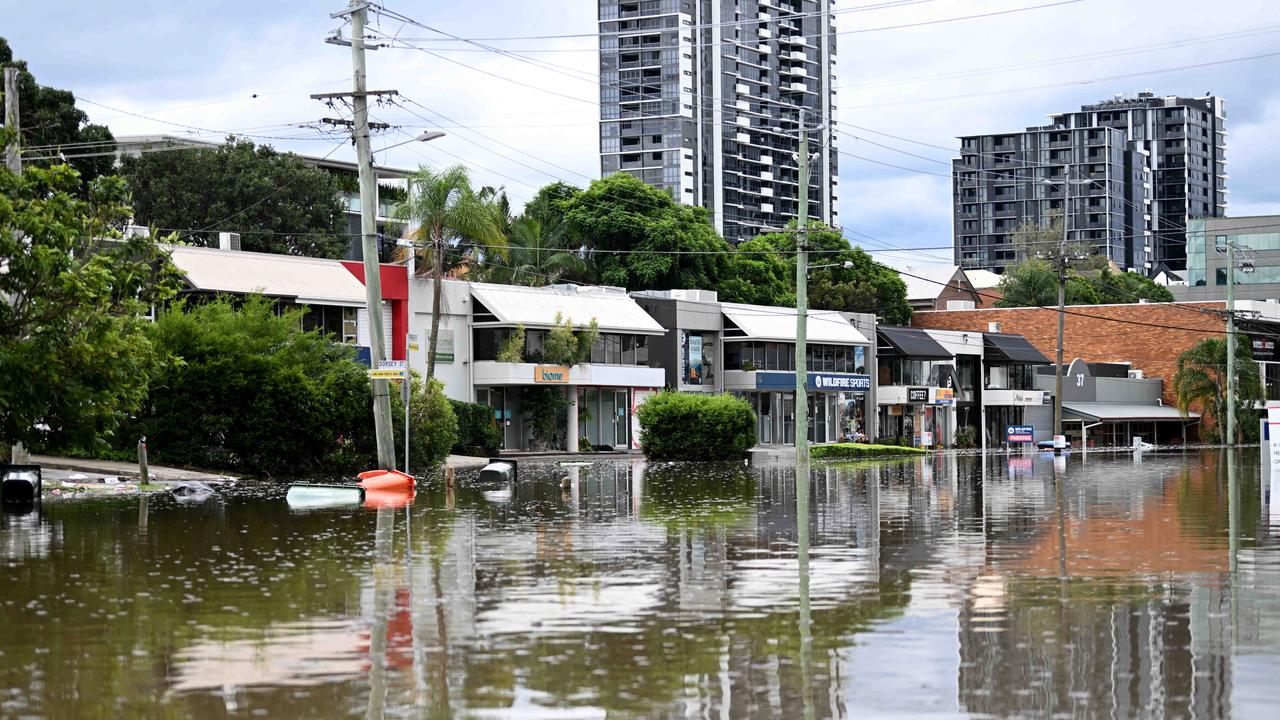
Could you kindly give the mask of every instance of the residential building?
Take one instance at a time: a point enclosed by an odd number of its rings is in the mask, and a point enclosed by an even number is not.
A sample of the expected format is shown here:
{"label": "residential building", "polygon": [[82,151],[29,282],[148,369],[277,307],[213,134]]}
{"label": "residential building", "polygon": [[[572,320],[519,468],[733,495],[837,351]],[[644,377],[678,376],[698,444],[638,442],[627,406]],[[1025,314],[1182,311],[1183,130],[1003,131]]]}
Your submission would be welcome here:
{"label": "residential building", "polygon": [[907,300],[913,311],[925,310],[970,309],[983,306],[982,298],[971,283],[965,270],[955,265],[944,266],[930,265],[907,265],[896,267],[907,289]]}
{"label": "residential building", "polygon": [[[358,167],[356,163],[337,160],[331,158],[293,153],[307,165],[325,170],[339,178],[339,199],[345,210],[347,236],[350,240],[344,258],[350,260],[363,260],[361,233],[361,205],[358,184]],[[389,249],[382,255],[387,256],[401,234],[401,223],[394,216],[394,201],[406,194],[411,170],[374,166],[378,186],[389,197],[379,198],[376,225],[383,246]],[[138,156],[145,153],[170,151],[175,149],[204,147],[215,148],[223,144],[190,138],[168,135],[137,135],[115,137],[117,161],[124,156]]]}
{"label": "residential building", "polygon": [[[1242,250],[1236,254],[1237,270],[1234,277],[1236,299],[1280,301],[1280,216],[1250,216],[1230,218],[1196,218],[1188,221],[1185,284],[1171,285],[1170,289],[1177,299],[1187,301],[1226,300],[1228,258],[1225,250],[1228,242]],[[1247,261],[1252,267],[1250,272],[1243,272],[1238,265]]]}
{"label": "residential building", "polygon": [[624,171],[670,193],[681,203],[709,208],[717,231],[732,243],[751,238],[761,232],[782,227],[799,217],[797,155],[800,109],[807,111],[812,151],[820,155],[811,173],[808,218],[837,226],[838,177],[835,144],[835,19],[830,12],[834,0],[599,0],[600,81],[600,147],[602,176]]}
{"label": "residential building", "polygon": [[1046,224],[1050,216],[1062,216],[1065,204],[1069,238],[1091,244],[1119,266],[1152,275],[1161,263],[1177,271],[1185,264],[1185,235],[1188,218],[1224,216],[1227,204],[1225,101],[1216,97],[1189,98],[1141,92],[1083,106],[1079,111],[1051,115],[1051,124],[1013,133],[961,137],[961,156],[954,161],[955,260],[966,267],[1000,270],[1015,258],[1009,234],[1026,220]]}
{"label": "residential building", "polygon": [[1138,144],[1130,142],[1123,131],[1107,127],[1073,130],[1056,126],[1030,127],[1022,132],[961,137],[961,156],[953,161],[953,216],[956,263],[967,269],[1003,270],[1020,259],[1015,234],[1026,223],[1047,227],[1065,214],[1069,241],[1086,243],[1121,267],[1144,269],[1149,261],[1146,215],[1146,163]]}

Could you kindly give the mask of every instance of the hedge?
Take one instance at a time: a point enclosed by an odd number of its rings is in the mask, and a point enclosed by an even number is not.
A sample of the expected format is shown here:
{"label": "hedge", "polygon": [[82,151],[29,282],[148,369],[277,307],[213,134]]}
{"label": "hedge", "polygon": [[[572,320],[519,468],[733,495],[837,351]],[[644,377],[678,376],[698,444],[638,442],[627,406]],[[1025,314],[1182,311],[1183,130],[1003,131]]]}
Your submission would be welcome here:
{"label": "hedge", "polygon": [[451,400],[451,404],[457,420],[457,439],[452,449],[453,454],[487,457],[496,455],[502,444],[502,432],[495,423],[493,409],[488,405]]}
{"label": "hedge", "polygon": [[928,454],[927,450],[911,447],[892,445],[882,445],[859,443],[839,443],[835,444],[814,445],[811,449],[811,459],[856,459],[878,457],[891,457],[914,456]]}
{"label": "hedge", "polygon": [[747,401],[728,395],[709,395],[663,391],[647,399],[638,410],[641,443],[647,458],[661,460],[713,461],[741,459],[756,442],[756,417]]}

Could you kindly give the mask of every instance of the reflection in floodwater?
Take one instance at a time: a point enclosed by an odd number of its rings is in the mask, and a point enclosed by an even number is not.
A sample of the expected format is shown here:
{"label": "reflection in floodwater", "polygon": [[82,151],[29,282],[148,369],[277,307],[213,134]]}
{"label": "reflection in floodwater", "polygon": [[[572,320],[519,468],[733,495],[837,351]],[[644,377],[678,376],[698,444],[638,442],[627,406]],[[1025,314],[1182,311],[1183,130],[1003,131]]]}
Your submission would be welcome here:
{"label": "reflection in floodwater", "polygon": [[1203,453],[1070,458],[1061,467],[1040,456],[926,459],[876,464],[759,467],[601,462],[580,469],[524,464],[520,483],[486,487],[461,476],[456,490],[422,491],[409,507],[337,508],[291,514],[279,488],[237,488],[216,504],[185,505],[167,497],[49,502],[26,516],[4,516],[0,525],[1,716],[630,717],[1076,716],[1269,717],[1270,692],[1280,665],[1280,529],[1268,525],[1256,451]]}

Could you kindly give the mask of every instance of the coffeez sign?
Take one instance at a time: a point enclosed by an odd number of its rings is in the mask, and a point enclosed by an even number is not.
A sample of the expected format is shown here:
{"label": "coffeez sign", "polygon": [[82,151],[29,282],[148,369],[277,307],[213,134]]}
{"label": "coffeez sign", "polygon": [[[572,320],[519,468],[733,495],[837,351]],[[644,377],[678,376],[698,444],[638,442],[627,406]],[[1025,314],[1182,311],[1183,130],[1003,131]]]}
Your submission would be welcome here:
{"label": "coffeez sign", "polygon": [[568,384],[570,371],[568,367],[551,365],[537,365],[534,369],[534,382],[541,384]]}
{"label": "coffeez sign", "polygon": [[922,388],[912,387],[907,389],[907,402],[912,403],[927,403],[928,401],[929,393],[928,388]]}

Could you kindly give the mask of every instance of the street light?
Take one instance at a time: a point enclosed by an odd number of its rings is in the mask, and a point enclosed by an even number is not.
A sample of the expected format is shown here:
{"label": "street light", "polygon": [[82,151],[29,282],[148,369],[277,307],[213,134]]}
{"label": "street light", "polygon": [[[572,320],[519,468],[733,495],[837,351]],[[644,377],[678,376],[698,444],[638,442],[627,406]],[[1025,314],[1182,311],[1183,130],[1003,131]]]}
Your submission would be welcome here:
{"label": "street light", "polygon": [[845,262],[839,263],[816,265],[807,266],[807,269],[811,271],[817,269],[833,267],[841,267],[845,269],[853,269],[853,262],[846,260]]}
{"label": "street light", "polygon": [[384,152],[391,149],[415,142],[428,142],[443,137],[447,134],[442,131],[423,131],[422,133],[408,140],[381,148],[377,152]]}

